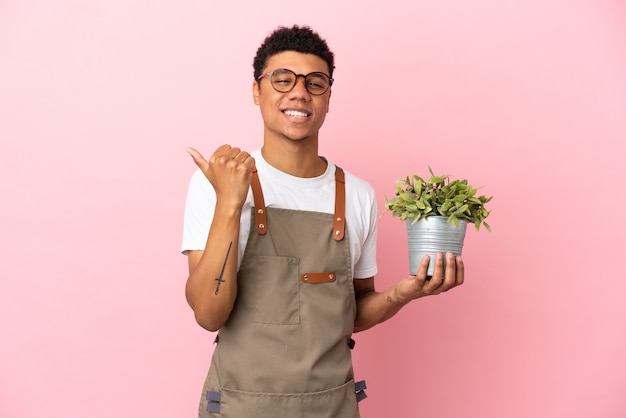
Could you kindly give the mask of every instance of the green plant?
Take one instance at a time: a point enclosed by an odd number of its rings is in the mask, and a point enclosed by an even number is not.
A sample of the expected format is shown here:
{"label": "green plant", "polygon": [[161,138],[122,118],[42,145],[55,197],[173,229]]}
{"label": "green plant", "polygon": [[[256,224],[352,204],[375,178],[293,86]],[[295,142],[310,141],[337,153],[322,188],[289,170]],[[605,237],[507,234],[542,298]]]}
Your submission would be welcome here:
{"label": "green plant", "polygon": [[412,224],[425,217],[438,215],[447,217],[449,222],[457,226],[460,218],[474,224],[477,231],[483,226],[490,232],[490,226],[484,221],[490,213],[484,205],[491,200],[493,196],[488,197],[484,196],[476,197],[477,189],[468,184],[468,180],[450,180],[450,175],[436,176],[429,166],[430,178],[428,182],[416,175],[397,181],[395,195],[393,199],[386,199],[386,209],[392,212],[392,216],[399,217],[403,220],[413,219]]}

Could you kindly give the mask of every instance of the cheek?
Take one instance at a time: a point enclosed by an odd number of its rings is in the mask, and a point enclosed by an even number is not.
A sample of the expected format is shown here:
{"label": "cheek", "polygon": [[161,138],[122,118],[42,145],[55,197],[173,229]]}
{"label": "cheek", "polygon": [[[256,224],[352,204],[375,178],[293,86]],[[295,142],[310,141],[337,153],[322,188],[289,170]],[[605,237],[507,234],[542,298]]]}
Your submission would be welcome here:
{"label": "cheek", "polygon": [[329,106],[329,100],[326,100],[320,108],[320,113],[325,115],[325,114],[329,112],[330,107]]}
{"label": "cheek", "polygon": [[261,115],[264,121],[269,122],[271,121],[274,122],[280,121],[284,116],[280,110],[279,101],[273,100],[267,97],[259,99],[259,107]]}
{"label": "cheek", "polygon": [[277,101],[273,98],[266,95],[260,95],[258,98],[258,102],[262,112],[265,113],[269,114],[270,111],[277,109]]}
{"label": "cheek", "polygon": [[319,112],[318,111],[317,125],[322,126],[325,120],[327,114],[329,110],[326,106],[324,109]]}

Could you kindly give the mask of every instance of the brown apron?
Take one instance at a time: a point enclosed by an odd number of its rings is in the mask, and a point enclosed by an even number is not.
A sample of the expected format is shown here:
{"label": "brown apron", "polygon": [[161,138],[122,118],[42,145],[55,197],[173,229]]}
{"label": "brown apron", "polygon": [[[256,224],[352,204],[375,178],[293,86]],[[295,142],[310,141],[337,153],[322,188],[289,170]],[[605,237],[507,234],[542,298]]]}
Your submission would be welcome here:
{"label": "brown apron", "polygon": [[250,233],[238,275],[238,295],[229,319],[220,330],[200,405],[199,417],[258,418],[296,418],[300,417],[331,418],[359,418],[357,402],[365,397],[364,382],[354,382],[350,348],[355,344],[351,339],[356,311],[348,238],[345,229],[345,188],[343,171],[337,167],[336,179],[335,215],[315,212],[265,207],[257,172],[253,174],[252,187],[255,205]]}

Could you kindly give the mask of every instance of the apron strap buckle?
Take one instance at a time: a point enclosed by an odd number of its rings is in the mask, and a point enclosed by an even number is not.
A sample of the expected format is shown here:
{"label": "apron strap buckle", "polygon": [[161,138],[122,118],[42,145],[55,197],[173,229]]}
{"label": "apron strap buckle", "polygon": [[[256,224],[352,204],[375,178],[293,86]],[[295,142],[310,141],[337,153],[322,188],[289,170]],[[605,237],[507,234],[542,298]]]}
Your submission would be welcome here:
{"label": "apron strap buckle", "polygon": [[220,413],[221,409],[221,392],[213,391],[208,390],[206,394],[206,399],[208,402],[207,407],[207,411],[211,413]]}
{"label": "apron strap buckle", "polygon": [[357,402],[360,402],[366,398],[367,398],[367,394],[365,393],[365,389],[367,389],[366,383],[365,380],[355,382],[355,391]]}

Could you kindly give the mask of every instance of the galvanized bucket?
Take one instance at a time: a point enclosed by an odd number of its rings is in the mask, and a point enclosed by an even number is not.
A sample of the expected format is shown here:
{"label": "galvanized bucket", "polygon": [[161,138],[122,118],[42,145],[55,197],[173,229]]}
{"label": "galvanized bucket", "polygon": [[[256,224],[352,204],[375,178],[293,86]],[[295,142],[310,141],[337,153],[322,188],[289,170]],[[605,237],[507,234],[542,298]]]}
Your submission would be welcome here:
{"label": "galvanized bucket", "polygon": [[[424,255],[430,255],[431,259],[428,269],[427,276],[432,277],[435,263],[435,256],[437,252],[441,252],[445,255],[446,252],[451,252],[456,255],[461,255],[467,225],[467,221],[459,220],[457,228],[451,223],[447,223],[447,217],[439,216],[431,216],[422,219],[412,225],[413,219],[406,220],[407,229],[410,270],[410,275],[416,275],[422,259]],[[445,256],[444,258],[444,272],[445,270]]]}

